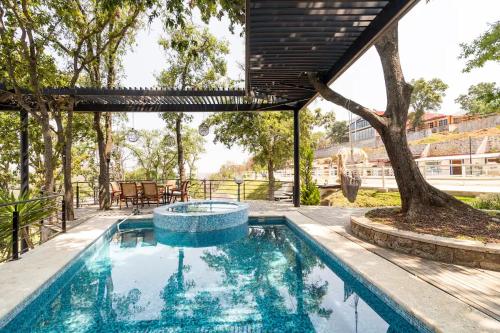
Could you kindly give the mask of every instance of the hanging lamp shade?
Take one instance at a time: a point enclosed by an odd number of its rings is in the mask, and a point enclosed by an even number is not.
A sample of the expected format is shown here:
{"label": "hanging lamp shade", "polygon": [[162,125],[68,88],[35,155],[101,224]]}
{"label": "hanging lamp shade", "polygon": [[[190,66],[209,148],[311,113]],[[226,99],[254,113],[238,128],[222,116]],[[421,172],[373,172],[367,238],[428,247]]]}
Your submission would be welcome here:
{"label": "hanging lamp shade", "polygon": [[138,141],[139,137],[139,132],[133,128],[131,128],[127,133],[127,135],[126,136],[128,141],[133,143]]}
{"label": "hanging lamp shade", "polygon": [[205,123],[199,124],[198,131],[201,136],[207,136],[209,133],[210,129],[208,125]]}

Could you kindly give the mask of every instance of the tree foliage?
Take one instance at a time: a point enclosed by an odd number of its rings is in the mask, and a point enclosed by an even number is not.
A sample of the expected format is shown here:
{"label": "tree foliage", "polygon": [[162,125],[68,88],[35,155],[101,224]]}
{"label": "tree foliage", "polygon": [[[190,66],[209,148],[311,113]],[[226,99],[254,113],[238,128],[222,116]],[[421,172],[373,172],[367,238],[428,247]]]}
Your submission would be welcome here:
{"label": "tree foliage", "polygon": [[448,88],[448,85],[438,78],[434,78],[428,81],[423,78],[419,78],[410,82],[413,88],[410,101],[410,105],[413,110],[413,112],[409,114],[411,125],[414,128],[421,126],[423,117],[426,112],[433,112],[439,110],[442,103],[445,92]]}
{"label": "tree foliage", "polygon": [[500,21],[497,21],[489,26],[488,30],[475,39],[470,43],[461,43],[462,52],[459,58],[466,59],[466,65],[463,71],[465,72],[469,72],[473,69],[483,67],[485,63],[489,61],[496,62],[500,62]]}
{"label": "tree foliage", "polygon": [[[239,145],[252,154],[254,163],[267,169],[268,177],[270,183],[268,196],[271,200],[274,196],[274,171],[285,166],[287,162],[291,160],[293,155],[293,112],[257,112],[253,113],[235,112],[229,112],[212,115],[208,118],[207,124],[213,127],[215,136],[214,142],[219,142],[225,145],[229,149],[235,145]],[[301,147],[307,147],[312,144],[311,133],[314,126],[320,125],[323,118],[319,114],[303,108],[300,113]]]}
{"label": "tree foliage", "polygon": [[462,94],[455,100],[468,115],[485,115],[497,113],[500,113],[500,87],[497,87],[495,83],[491,82],[489,83],[484,82],[469,86],[468,94]]}
{"label": "tree foliage", "polygon": [[[214,88],[226,82],[225,76],[227,71],[225,56],[230,52],[226,41],[220,41],[205,28],[202,29],[194,25],[188,25],[181,29],[168,30],[168,38],[161,39],[159,43],[164,48],[166,55],[167,67],[158,75],[157,80],[159,85],[182,90],[199,88]],[[161,115],[168,128],[176,133],[178,174],[182,182],[185,178],[185,163],[182,125],[191,121],[193,116],[180,112],[168,112]]]}

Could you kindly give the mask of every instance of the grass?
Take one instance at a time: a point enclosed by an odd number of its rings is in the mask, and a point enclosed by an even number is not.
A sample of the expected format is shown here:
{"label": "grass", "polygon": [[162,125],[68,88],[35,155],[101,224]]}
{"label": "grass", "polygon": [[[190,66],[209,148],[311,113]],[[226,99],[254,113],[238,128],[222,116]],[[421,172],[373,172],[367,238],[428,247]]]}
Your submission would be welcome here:
{"label": "grass", "polygon": [[[240,192],[241,200],[267,200],[269,186],[267,181],[247,180],[240,187]],[[224,198],[237,199],[238,187],[234,180],[223,180],[219,181],[212,181],[212,198]],[[193,181],[190,187],[190,194],[193,198],[200,199],[204,199],[204,183]],[[282,186],[282,182],[276,181],[275,186],[275,191],[279,190]],[[206,186],[207,196],[208,200],[210,188],[208,181]]]}
{"label": "grass", "polygon": [[478,130],[464,133],[446,132],[439,133],[435,133],[425,138],[417,140],[412,141],[411,144],[428,144],[444,142],[454,140],[458,140],[463,139],[467,137],[476,137],[491,136],[500,135],[500,126],[497,127],[485,129]]}
{"label": "grass", "polygon": [[479,209],[494,210],[500,210],[500,194],[485,194],[481,195],[472,202],[472,206]]}
{"label": "grass", "polygon": [[360,190],[357,197],[355,202],[351,203],[343,196],[341,191],[337,191],[329,195],[325,198],[322,198],[322,202],[328,202],[331,206],[340,207],[376,207],[399,206],[401,205],[401,200],[398,192],[379,192],[375,190]]}
{"label": "grass", "polygon": [[[359,190],[355,203],[350,203],[342,194],[340,190],[322,198],[322,204],[338,207],[364,207],[368,208],[375,207],[382,207],[401,206],[401,200],[398,192],[381,192],[374,190]],[[479,199],[472,197],[460,196],[456,196],[456,198],[470,205],[475,206],[475,202]],[[494,209],[493,207],[488,209]]]}

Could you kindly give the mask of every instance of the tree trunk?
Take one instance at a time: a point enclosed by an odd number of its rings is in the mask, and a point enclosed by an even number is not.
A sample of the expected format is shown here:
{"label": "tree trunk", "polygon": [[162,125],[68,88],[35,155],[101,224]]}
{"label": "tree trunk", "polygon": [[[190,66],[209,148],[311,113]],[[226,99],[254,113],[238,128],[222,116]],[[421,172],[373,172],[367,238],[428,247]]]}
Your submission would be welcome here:
{"label": "tree trunk", "polygon": [[270,160],[269,158],[267,167],[268,171],[268,179],[269,183],[268,192],[268,200],[273,201],[274,201],[275,184],[274,171],[274,164],[271,158]]}
{"label": "tree trunk", "polygon": [[433,214],[433,208],[444,209],[448,211],[453,211],[457,214],[463,214],[464,210],[475,211],[471,207],[430,185],[423,177],[414,159],[406,138],[406,131],[412,86],[405,81],[401,67],[398,49],[397,24],[378,40],[375,45],[383,66],[387,98],[387,106],[383,116],[379,116],[370,110],[353,101],[346,98],[330,89],[317,73],[308,73],[310,81],[323,98],[345,108],[368,121],[373,128],[380,134],[390,160],[401,197],[402,205],[402,210],[405,214],[408,221],[421,219]]}
{"label": "tree trunk", "polygon": [[54,191],[54,178],[53,155],[53,144],[52,135],[49,122],[48,116],[41,115],[41,124],[43,141],[44,149],[43,159],[44,171],[44,185],[43,191],[48,192]]}
{"label": "tree trunk", "polygon": [[73,118],[73,111],[68,109],[67,114],[67,119],[65,135],[63,162],[64,193],[65,206],[66,212],[66,219],[70,221],[74,220],[73,190],[72,183],[72,152]]}
{"label": "tree trunk", "polygon": [[182,115],[177,117],[175,122],[176,130],[177,149],[178,157],[178,170],[180,182],[180,185],[182,185],[182,182],[185,181],[186,176],[185,178],[184,156],[184,152],[182,140]]}
{"label": "tree trunk", "polygon": [[106,152],[106,141],[105,134],[101,127],[101,112],[94,112],[94,119],[93,123],[97,136],[97,141],[99,161],[99,165],[98,188],[99,208],[103,210],[109,209],[111,204],[110,196],[109,183],[109,163],[107,159]]}
{"label": "tree trunk", "polygon": [[111,156],[113,144],[112,137],[112,113],[108,112],[104,114],[105,122],[105,133],[104,156],[105,172],[103,177],[104,185],[104,190],[105,194],[104,197],[106,198],[105,205],[105,209],[110,209],[111,205],[110,180],[110,172]]}

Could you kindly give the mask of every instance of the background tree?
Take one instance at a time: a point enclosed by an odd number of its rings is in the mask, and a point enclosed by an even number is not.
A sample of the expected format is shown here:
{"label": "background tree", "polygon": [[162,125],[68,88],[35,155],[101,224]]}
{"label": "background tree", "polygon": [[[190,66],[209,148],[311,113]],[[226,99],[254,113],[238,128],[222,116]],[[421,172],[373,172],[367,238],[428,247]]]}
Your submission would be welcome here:
{"label": "background tree", "polygon": [[482,68],[487,61],[500,62],[500,20],[490,25],[489,29],[470,43],[461,43],[462,52],[459,58],[466,59],[466,65],[463,71],[468,72],[475,68]]}
{"label": "background tree", "polygon": [[135,143],[125,143],[125,145],[137,162],[139,167],[135,172],[136,179],[165,179],[172,175],[172,170],[175,164],[176,152],[172,149],[170,149],[167,143],[169,135],[165,131],[157,130],[139,130],[139,140]]}
{"label": "background tree", "polygon": [[[349,137],[348,131],[349,131],[348,125],[346,121],[339,121],[336,119],[336,115],[334,111],[329,111],[324,114],[319,116],[322,117],[322,122],[326,132],[325,134],[327,139],[333,144],[337,143],[342,143],[348,141]],[[318,113],[318,110],[315,112]]]}
{"label": "background tree", "polygon": [[445,92],[448,88],[448,85],[438,78],[434,78],[428,81],[422,78],[409,82],[413,87],[410,100],[410,106],[413,111],[408,116],[410,121],[411,127],[416,128],[423,124],[423,117],[426,112],[433,112],[438,110],[441,106]]}
{"label": "background tree", "polygon": [[206,151],[204,146],[206,142],[205,138],[200,135],[196,129],[190,127],[186,127],[183,135],[184,143],[184,147],[185,159],[188,165],[189,169],[189,179],[193,179],[196,175],[197,170],[196,165],[200,158],[202,154]]}
{"label": "background tree", "polygon": [[[285,166],[288,161],[292,158],[293,150],[289,148],[293,146],[293,112],[256,112],[252,113],[232,112],[214,114],[207,119],[207,124],[214,127],[214,142],[219,142],[225,145],[229,149],[236,144],[241,146],[253,155],[253,161],[257,164],[267,169],[267,174],[269,183],[268,196],[270,200],[274,199],[275,182],[274,171]],[[316,113],[306,109],[300,111],[301,147],[311,146],[311,133],[314,126],[320,125],[321,117]]]}
{"label": "background tree", "polygon": [[495,83],[491,82],[489,83],[483,82],[476,85],[471,85],[468,90],[468,93],[460,95],[455,101],[460,105],[461,109],[465,111],[469,115],[484,115],[500,113],[500,89]]}
{"label": "background tree", "polygon": [[[159,40],[166,53],[167,67],[158,75],[157,80],[159,85],[182,90],[190,89],[213,88],[228,82],[225,78],[227,70],[225,57],[229,52],[227,41],[220,41],[205,28],[201,29],[193,25],[188,25],[180,29],[168,31],[170,37]],[[192,116],[181,112],[168,112],[161,115],[167,127],[176,133],[178,173],[181,182],[185,180],[185,156],[183,142],[183,123],[192,121]]]}
{"label": "background tree", "polygon": [[375,42],[375,46],[381,61],[386,86],[387,104],[384,114],[380,116],[360,104],[346,98],[328,87],[325,83],[327,78],[322,77],[322,73],[307,73],[308,78],[323,98],[340,106],[346,106],[349,111],[367,120],[370,124],[381,136],[391,163],[402,201],[402,210],[405,218],[408,222],[426,224],[430,221],[443,220],[456,220],[459,224],[467,215],[467,223],[483,223],[487,218],[485,214],[476,210],[432,186],[422,176],[412,154],[407,141],[406,132],[409,106],[411,102],[412,86],[405,81],[400,61],[398,46],[398,32],[397,23]]}
{"label": "background tree", "polygon": [[[42,87],[47,86],[61,86],[61,73],[57,67],[54,57],[47,53],[48,43],[46,36],[51,35],[58,25],[54,9],[45,2],[40,3],[29,0],[16,1],[10,0],[0,2],[0,53],[2,68],[2,75],[8,89],[13,89],[13,93],[6,91],[2,92],[0,99],[12,100],[23,110],[27,111],[40,124],[44,148],[43,159],[44,189],[51,192],[54,187],[54,155],[53,150],[54,146],[53,129],[51,125],[51,100],[42,94]],[[27,90],[31,94],[24,94]]]}

